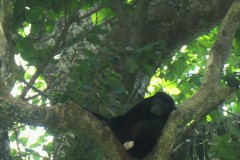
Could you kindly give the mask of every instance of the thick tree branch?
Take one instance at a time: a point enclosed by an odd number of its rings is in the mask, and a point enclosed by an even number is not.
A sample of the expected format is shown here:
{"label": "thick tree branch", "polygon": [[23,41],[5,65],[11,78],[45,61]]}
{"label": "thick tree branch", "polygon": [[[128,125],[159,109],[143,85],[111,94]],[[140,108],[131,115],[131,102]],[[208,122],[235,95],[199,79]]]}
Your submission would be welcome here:
{"label": "thick tree branch", "polygon": [[[120,11],[124,8],[119,8],[120,20],[120,24],[115,33],[121,37],[117,41],[121,42],[123,47],[129,45],[129,39],[131,38],[131,45],[140,47],[152,41],[164,40],[169,43],[167,45],[167,52],[172,50],[196,36],[210,29],[220,21],[232,2],[232,0],[217,0],[209,2],[208,0],[195,0],[178,3],[166,0],[152,0],[149,6],[139,5],[139,10],[137,9],[135,14],[141,16],[133,19],[137,22],[132,22],[129,15],[125,12]],[[221,104],[232,91],[228,88],[222,88],[218,85],[221,77],[223,64],[228,56],[232,37],[235,29],[238,17],[235,16],[235,9],[231,9],[229,16],[223,22],[222,27],[219,32],[218,40],[212,49],[202,87],[193,97],[182,104],[177,111],[173,113],[164,132],[168,134],[163,135],[162,140],[156,149],[160,148],[159,152],[155,154],[153,159],[167,159],[175,143],[177,143],[178,137],[196,125],[203,117]],[[0,122],[4,121],[6,126],[12,126],[12,123],[19,122],[31,125],[37,125],[62,129],[68,129],[76,133],[84,132],[101,146],[110,159],[129,159],[120,144],[112,134],[110,130],[97,121],[92,115],[78,107],[71,105],[65,107],[55,106],[48,108],[35,107],[29,104],[7,96],[4,82],[0,82],[0,114]],[[48,58],[32,78],[31,83],[33,84],[35,80],[49,62]],[[49,56],[51,58],[60,51],[62,42],[59,40]],[[0,46],[7,46],[4,32],[0,25]],[[145,13],[141,13],[141,7],[149,7],[147,17]],[[144,25],[142,26],[135,26],[137,30],[131,30],[131,23]],[[66,37],[66,31],[63,32],[58,39]],[[0,53],[8,53],[2,47]],[[190,127],[185,125],[193,120]],[[141,0],[142,4],[147,3],[147,1]],[[143,24],[136,21],[143,21]],[[234,7],[239,7],[238,2],[236,6]],[[129,34],[130,29],[133,33]],[[2,3],[7,1],[1,0]],[[135,37],[127,37],[130,35]]]}
{"label": "thick tree branch", "polygon": [[145,29],[144,36],[145,42],[153,41],[166,40],[166,52],[169,53],[174,49],[183,45],[190,40],[209,30],[221,21],[224,16],[234,0],[216,0],[212,1],[206,0],[177,1],[162,0],[152,0],[149,6]]}
{"label": "thick tree branch", "polygon": [[[1,124],[1,128],[8,128],[12,127],[14,123],[22,123],[30,125],[41,126],[52,128],[67,130],[73,131],[76,135],[79,133],[85,133],[96,142],[98,143],[109,158],[110,159],[131,159],[123,148],[121,144],[114,135],[109,128],[101,124],[96,118],[86,111],[80,108],[73,105],[69,105],[65,107],[59,106],[55,106],[47,108],[33,106],[25,102],[15,98],[9,96],[9,91],[6,86],[6,84],[1,72],[0,77],[0,122],[5,122]],[[12,46],[9,45],[8,37],[6,37],[6,31],[3,27],[3,23],[5,22],[9,12],[5,10],[10,9],[10,6],[7,6],[8,1],[5,0],[1,0],[1,10],[0,18],[1,22],[0,29],[0,56],[0,63],[0,67],[2,67],[4,55],[12,56],[13,59],[13,50],[9,51],[8,48]],[[53,48],[52,53],[50,53],[48,58],[43,63],[43,64],[32,78],[30,82],[33,84],[35,80],[44,68],[49,62],[49,59],[59,52],[59,46],[61,45],[61,41],[57,39],[56,45],[57,47]],[[64,31],[60,35],[59,39],[61,39],[65,36],[68,26],[67,24]],[[26,88],[25,94],[29,88]],[[7,65],[15,64],[14,62]]]}
{"label": "thick tree branch", "polygon": [[[172,52],[172,51],[185,44],[194,38],[208,31],[218,24],[219,24],[232,4],[233,0],[216,0],[212,1],[206,0],[177,1],[161,0],[149,0],[143,1],[141,0],[136,2],[136,7],[133,13],[129,15],[130,20],[126,15],[121,25],[115,25],[120,27],[114,27],[112,31],[111,41],[117,42],[118,45],[120,41],[121,49],[127,46],[135,48],[140,48],[150,43],[155,42],[165,42],[164,47],[160,52],[162,59],[169,56]],[[129,83],[135,81],[138,75],[129,74],[124,69],[123,71],[117,71],[122,74],[124,78],[123,83],[126,87],[129,93],[131,93],[134,87],[133,87],[135,83]],[[148,80],[143,78],[139,80],[139,84],[142,84],[139,90],[145,90]],[[161,62],[151,62],[152,69],[158,67]],[[126,55],[119,52],[122,60],[124,60]],[[138,73],[142,72],[141,68],[139,67]],[[148,77],[143,74],[141,77]],[[122,66],[118,68],[125,68]]]}
{"label": "thick tree branch", "polygon": [[0,121],[5,123],[6,127],[11,127],[15,122],[27,124],[27,125],[42,126],[49,128],[64,130],[68,130],[74,132],[77,136],[79,133],[83,133],[87,135],[101,146],[101,147],[106,154],[109,159],[121,160],[122,159],[129,160],[131,159],[126,152],[120,143],[108,127],[104,125],[88,111],[83,109],[78,106],[73,104],[69,104],[65,106],[40,107],[34,106],[16,98],[9,96],[0,97]]}
{"label": "thick tree branch", "polygon": [[136,48],[141,47],[143,44],[143,36],[145,23],[144,19],[148,18],[147,17],[147,12],[150,1],[151,0],[139,0],[137,3],[136,10],[132,21],[131,30],[131,34],[130,39],[129,46]]}
{"label": "thick tree branch", "polygon": [[11,28],[11,18],[12,14],[11,9],[11,5],[9,1],[7,0],[1,0],[0,3],[0,69],[1,71],[0,76],[2,83],[4,86],[0,86],[0,90],[2,90],[3,92],[2,87],[6,88],[4,90],[9,91],[9,93],[11,89],[15,83],[16,75],[18,74],[17,70],[18,70],[14,60],[15,44],[14,40],[12,39]]}
{"label": "thick tree branch", "polygon": [[175,112],[170,116],[169,121],[167,125],[164,130],[164,133],[157,147],[158,151],[150,158],[162,160],[167,160],[173,148],[179,140],[185,134],[195,126],[201,120],[208,114],[215,109],[233,92],[230,88],[226,87],[220,87],[219,83],[221,79],[222,71],[223,66],[230,53],[231,46],[233,37],[237,28],[240,18],[240,0],[236,0],[232,5],[230,9],[224,19],[222,23],[215,43],[211,50],[210,55],[206,69],[204,79],[202,85],[195,95],[181,104]]}
{"label": "thick tree branch", "polygon": [[237,27],[239,23],[239,16],[240,18],[239,11],[239,3],[237,0],[232,6],[230,10],[229,10],[222,23],[215,43],[211,50],[206,69],[204,78],[203,85],[211,83],[219,83],[222,75],[222,70],[226,60],[229,57],[232,44],[232,40],[235,34]]}

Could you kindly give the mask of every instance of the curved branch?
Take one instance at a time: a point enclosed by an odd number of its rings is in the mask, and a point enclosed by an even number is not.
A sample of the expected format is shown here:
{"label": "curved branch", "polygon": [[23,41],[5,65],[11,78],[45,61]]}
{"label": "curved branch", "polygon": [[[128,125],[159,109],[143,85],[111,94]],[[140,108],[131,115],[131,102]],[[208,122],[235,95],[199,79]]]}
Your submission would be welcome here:
{"label": "curved branch", "polygon": [[219,83],[221,78],[222,72],[223,67],[227,58],[229,57],[231,49],[232,44],[232,40],[235,34],[239,21],[240,17],[239,12],[239,8],[240,2],[237,0],[232,4],[232,6],[225,17],[221,24],[221,27],[219,31],[215,42],[210,52],[210,56],[209,57],[208,62],[205,73],[204,79],[202,84],[204,85],[210,83]]}
{"label": "curved branch", "polygon": [[[185,44],[195,37],[200,35],[208,31],[221,22],[221,21],[226,14],[231,5],[234,0],[216,0],[212,1],[206,0],[177,1],[161,0],[152,0],[149,6],[148,13],[148,17],[145,23],[146,24],[145,31],[143,36],[144,42],[164,40],[166,41],[166,52],[170,53],[173,50]],[[171,12],[168,11],[171,10]]]}
{"label": "curved branch", "polygon": [[28,125],[41,126],[51,128],[67,130],[71,131],[75,134],[83,133],[87,135],[101,146],[106,156],[110,159],[120,160],[124,159],[127,160],[131,160],[131,159],[121,144],[114,135],[109,128],[103,124],[88,111],[83,109],[77,105],[71,104],[64,106],[40,107],[34,106],[16,98],[9,96],[0,97],[0,121],[3,122],[4,120],[6,126],[11,127],[14,122],[18,122],[23,123]]}
{"label": "curved branch", "polygon": [[172,113],[166,126],[163,132],[164,133],[160,141],[155,149],[154,155],[150,155],[152,159],[168,159],[173,148],[187,132],[191,130],[201,120],[208,114],[222,104],[227,97],[233,92],[230,88],[226,87],[222,87],[219,85],[221,79],[223,66],[230,53],[232,41],[233,38],[240,20],[240,0],[236,0],[232,5],[222,22],[216,41],[211,50],[206,69],[204,79],[200,88],[193,96],[181,104],[178,108],[178,110]]}

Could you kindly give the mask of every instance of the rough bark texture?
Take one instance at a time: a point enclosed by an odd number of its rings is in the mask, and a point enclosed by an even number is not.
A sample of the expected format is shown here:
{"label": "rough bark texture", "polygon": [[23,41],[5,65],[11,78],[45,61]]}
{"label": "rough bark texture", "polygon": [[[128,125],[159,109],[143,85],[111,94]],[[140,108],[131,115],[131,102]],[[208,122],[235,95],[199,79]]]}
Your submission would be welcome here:
{"label": "rough bark texture", "polygon": [[[12,44],[13,44],[10,37],[10,31],[6,29],[9,27],[8,21],[11,17],[10,9],[10,5],[9,1],[5,0],[1,0],[0,3],[0,70],[0,95],[4,95],[9,94],[11,88],[15,82],[14,76],[12,75],[16,75],[14,73],[15,64],[13,54],[14,56],[14,48]],[[11,160],[10,153],[10,143],[6,126],[4,126],[4,121],[0,121],[0,160]],[[6,86],[3,84],[7,84]]]}
{"label": "rough bark texture", "polygon": [[[171,51],[184,44],[195,37],[209,30],[213,27],[220,22],[225,15],[233,1],[231,0],[227,1],[227,0],[186,0],[188,1],[183,0],[179,1],[175,0],[139,0],[137,4],[137,9],[133,16],[126,14],[122,14],[118,17],[121,17],[120,21],[128,20],[124,23],[125,22],[119,23],[125,25],[119,27],[115,34],[118,41],[125,41],[122,43],[131,47],[140,47],[145,45],[149,43],[161,40],[165,40],[167,44],[166,51],[165,55],[170,53],[167,51]],[[124,6],[118,5],[118,8],[124,9]],[[124,32],[129,26],[128,32]],[[119,28],[121,34],[119,36]],[[131,23],[127,25],[126,23]],[[129,30],[131,31],[129,34]]]}
{"label": "rough bark texture", "polygon": [[[11,126],[11,122],[17,122],[35,126],[43,126],[49,128],[53,128],[63,130],[69,130],[73,131],[76,135],[79,133],[83,133],[87,135],[92,139],[98,143],[104,151],[109,159],[113,158],[117,160],[122,158],[127,160],[131,159],[116,138],[109,128],[96,119],[89,111],[81,109],[80,107],[73,104],[68,104],[64,106],[40,107],[36,107],[13,97],[9,96],[0,97],[0,106],[1,110],[0,115],[0,121],[5,122],[5,126]],[[109,148],[111,148],[112,152],[109,152]]]}
{"label": "rough bark texture", "polygon": [[[227,87],[223,87],[219,86],[221,78],[223,65],[230,54],[232,41],[240,20],[240,1],[238,0],[233,3],[230,9],[224,19],[221,25],[216,41],[211,50],[209,59],[206,67],[205,76],[202,85],[198,91],[189,99],[183,102],[178,108],[171,116],[165,131],[166,134],[163,134],[161,141],[158,145],[157,149],[161,148],[155,155],[150,158],[162,160],[168,159],[171,151],[176,143],[180,140],[183,135],[193,127],[202,119],[209,113],[215,109],[221,104],[222,104],[227,97],[234,91]],[[185,124],[190,124],[189,127]]]}
{"label": "rough bark texture", "polygon": [[[166,41],[166,47],[162,54],[163,57],[170,54],[173,50],[197,36],[209,30],[221,21],[228,10],[228,13],[223,22],[216,42],[212,49],[208,63],[204,80],[200,89],[193,97],[187,100],[179,106],[179,109],[172,114],[160,142],[155,148],[155,152],[148,157],[149,159],[160,160],[167,160],[173,148],[182,136],[202,119],[206,115],[224,101],[232,91],[230,89],[219,86],[220,79],[224,63],[230,52],[231,41],[236,29],[239,18],[240,5],[238,1],[232,5],[231,9],[229,10],[233,0],[186,0],[138,0],[135,14],[129,14],[126,10],[125,5],[120,1],[111,4],[118,16],[118,22],[111,36],[109,36],[110,40],[120,44],[119,55],[124,56],[122,53],[124,47],[130,46],[134,48],[141,47],[151,42],[162,40]],[[9,70],[14,73],[13,52],[13,45],[6,20],[7,19],[10,7],[7,0],[1,0],[0,13],[0,63],[1,67],[0,88],[0,121],[5,122],[3,128],[12,126],[14,122],[18,122],[33,125],[57,128],[70,130],[75,133],[84,132],[97,142],[105,152],[109,159],[123,160],[131,159],[126,153],[121,145],[116,139],[109,129],[96,120],[91,114],[74,105],[64,106],[66,107],[55,106],[48,108],[35,107],[12,97],[8,95],[9,89],[5,89],[12,85],[6,79],[4,66],[9,67]],[[137,74],[124,74],[124,82],[130,92],[132,91]],[[41,74],[43,68],[35,73]],[[194,120],[189,127],[185,125]],[[63,42],[59,42],[56,47]]]}
{"label": "rough bark texture", "polygon": [[[225,15],[233,1],[231,0],[182,0],[139,0],[136,7],[136,12],[133,14],[129,14],[123,11],[125,6],[121,3],[113,4],[113,6],[118,11],[119,23],[115,26],[115,30],[113,30],[111,41],[120,43],[119,50],[121,54],[118,55],[124,60],[123,47],[129,47],[138,48],[150,43],[153,42],[165,41],[165,48],[160,52],[162,59],[169,57],[172,51],[185,44],[194,38],[208,31],[218,24],[219,24],[222,19]],[[138,84],[142,84],[139,90],[145,90],[148,80],[143,78],[138,80],[138,74],[127,74],[125,70],[120,70],[124,78],[123,82],[130,94],[133,89],[135,82],[139,80]],[[153,68],[159,67],[159,64],[154,63],[150,63]],[[123,69],[123,66],[118,67]]]}
{"label": "rough bark texture", "polygon": [[201,0],[203,1],[195,0],[186,0],[188,1],[183,0],[179,1],[173,0],[167,1],[169,0],[155,0],[150,3],[148,15],[148,20],[146,29],[150,27],[145,34],[149,34],[146,39],[151,41],[161,39],[167,40],[167,49],[171,50],[182,45],[191,39],[209,30],[221,21],[222,18],[226,13],[228,9],[232,2],[233,1],[220,0],[214,1],[216,0]]}
{"label": "rough bark texture", "polygon": [[6,0],[1,0],[0,5],[0,47],[1,45],[0,54],[0,64],[1,72],[0,77],[4,82],[6,85],[8,89],[8,92],[10,92],[14,84],[15,84],[16,78],[17,69],[14,58],[15,50],[15,43],[12,37],[14,36],[11,33],[11,18],[12,14],[10,5],[10,1]]}

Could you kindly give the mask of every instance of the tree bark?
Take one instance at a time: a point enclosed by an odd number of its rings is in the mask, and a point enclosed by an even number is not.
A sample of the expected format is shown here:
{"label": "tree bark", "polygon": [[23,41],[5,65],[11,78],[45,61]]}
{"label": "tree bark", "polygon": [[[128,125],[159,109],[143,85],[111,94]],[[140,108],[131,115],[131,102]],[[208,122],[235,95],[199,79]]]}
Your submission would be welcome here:
{"label": "tree bark", "polygon": [[178,110],[171,114],[169,121],[163,132],[164,133],[157,147],[155,154],[149,159],[154,159],[165,160],[169,159],[172,150],[182,137],[195,126],[208,114],[215,109],[224,102],[227,98],[234,91],[228,87],[220,86],[220,82],[223,72],[223,67],[227,58],[228,58],[230,54],[232,41],[239,23],[240,17],[240,0],[236,0],[232,5],[224,19],[221,25],[216,41],[211,50],[207,65],[206,67],[205,74],[202,84],[199,90],[190,98],[186,100],[178,106]]}
{"label": "tree bark", "polygon": [[[112,7],[118,10],[119,24],[112,33],[110,39],[121,44],[122,49],[129,46],[134,48],[141,47],[152,42],[162,40],[166,41],[166,46],[161,56],[163,57],[170,54],[173,50],[184,44],[195,37],[209,30],[221,21],[227,11],[229,11],[223,22],[216,42],[211,51],[206,70],[204,80],[200,89],[193,97],[187,100],[180,105],[178,110],[172,113],[160,141],[154,150],[154,154],[149,155],[149,159],[167,160],[173,148],[182,136],[199,122],[205,116],[211,111],[219,106],[233,90],[219,85],[220,80],[224,63],[230,52],[231,41],[235,32],[239,18],[240,5],[238,0],[233,5],[231,0],[194,0],[184,1],[154,0],[150,1],[138,0],[136,12],[131,16],[126,12],[120,12],[125,9],[123,4],[113,3]],[[14,74],[11,75],[11,83],[6,78],[9,74],[5,74],[4,67],[8,67],[12,73],[15,73],[14,54],[14,45],[9,27],[10,20],[9,19],[10,5],[7,0],[1,0],[0,13],[0,65],[1,69],[0,82],[0,121],[5,122],[3,128],[7,128],[12,127],[14,122],[22,123],[30,125],[41,126],[74,131],[74,133],[84,132],[97,142],[105,152],[109,159],[126,159],[132,159],[126,153],[121,145],[116,138],[107,127],[103,125],[87,111],[83,110],[79,107],[74,105],[63,106],[53,106],[49,108],[33,106],[18,99],[9,96],[10,89],[12,85],[12,80],[16,80]],[[133,88],[137,75],[126,74],[125,77],[130,76],[133,81],[125,80],[124,83],[130,83],[129,88],[129,92]],[[231,10],[227,10],[232,5]],[[128,23],[124,29],[126,21]],[[156,64],[152,63],[153,67]]]}

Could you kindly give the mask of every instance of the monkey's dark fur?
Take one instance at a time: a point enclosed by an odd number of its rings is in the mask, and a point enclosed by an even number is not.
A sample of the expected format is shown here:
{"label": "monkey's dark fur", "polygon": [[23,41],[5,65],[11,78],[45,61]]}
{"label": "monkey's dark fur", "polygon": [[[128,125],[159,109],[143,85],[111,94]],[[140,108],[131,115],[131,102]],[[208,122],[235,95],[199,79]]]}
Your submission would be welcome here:
{"label": "monkey's dark fur", "polygon": [[152,149],[158,137],[167,121],[169,115],[175,107],[173,99],[168,95],[164,92],[158,92],[153,96],[145,99],[140,102],[133,108],[123,115],[108,119],[102,115],[94,114],[96,116],[110,127],[119,140],[122,144],[129,141],[134,141],[134,147],[128,150],[129,154],[136,158],[141,159],[147,155]]}

